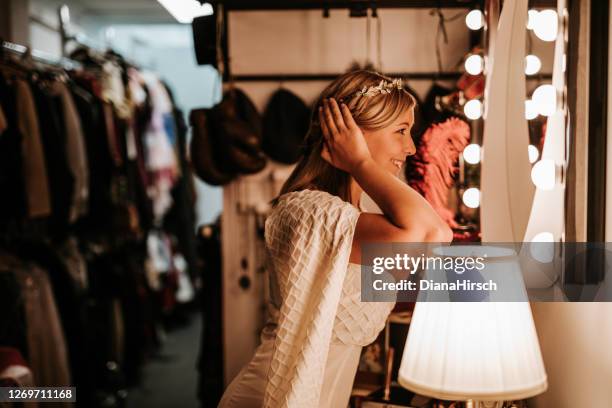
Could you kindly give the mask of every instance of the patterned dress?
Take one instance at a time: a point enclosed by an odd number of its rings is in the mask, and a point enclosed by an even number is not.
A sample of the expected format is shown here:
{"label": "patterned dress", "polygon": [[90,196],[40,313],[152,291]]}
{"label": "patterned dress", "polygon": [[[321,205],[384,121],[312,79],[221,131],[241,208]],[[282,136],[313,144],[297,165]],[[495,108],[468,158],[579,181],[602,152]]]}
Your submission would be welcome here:
{"label": "patterned dress", "polygon": [[360,210],[336,196],[321,191],[303,190],[283,195],[266,221],[265,236],[270,265],[271,301],[269,305],[270,318],[261,335],[261,343],[251,361],[240,372],[226,390],[219,407],[260,408],[347,407],[362,347],[372,342],[383,328],[394,303],[366,303],[360,301],[360,266],[349,262],[353,236]]}

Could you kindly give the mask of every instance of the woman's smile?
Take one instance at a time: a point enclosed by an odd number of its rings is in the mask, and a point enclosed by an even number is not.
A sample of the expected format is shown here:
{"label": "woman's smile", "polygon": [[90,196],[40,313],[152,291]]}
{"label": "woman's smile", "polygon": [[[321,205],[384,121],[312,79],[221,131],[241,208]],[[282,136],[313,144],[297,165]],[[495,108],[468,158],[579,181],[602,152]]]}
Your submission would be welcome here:
{"label": "woman's smile", "polygon": [[404,160],[396,159],[391,159],[391,162],[400,170],[404,163]]}

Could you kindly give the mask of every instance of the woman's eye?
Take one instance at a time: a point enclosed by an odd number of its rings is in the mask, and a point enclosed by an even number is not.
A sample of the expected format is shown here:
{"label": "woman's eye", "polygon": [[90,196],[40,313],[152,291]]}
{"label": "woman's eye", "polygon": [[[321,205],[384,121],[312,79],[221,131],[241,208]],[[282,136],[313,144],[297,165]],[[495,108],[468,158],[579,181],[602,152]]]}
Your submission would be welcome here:
{"label": "woman's eye", "polygon": [[398,129],[398,133],[402,134],[400,135],[405,135],[407,130],[408,129],[403,128],[399,130]]}

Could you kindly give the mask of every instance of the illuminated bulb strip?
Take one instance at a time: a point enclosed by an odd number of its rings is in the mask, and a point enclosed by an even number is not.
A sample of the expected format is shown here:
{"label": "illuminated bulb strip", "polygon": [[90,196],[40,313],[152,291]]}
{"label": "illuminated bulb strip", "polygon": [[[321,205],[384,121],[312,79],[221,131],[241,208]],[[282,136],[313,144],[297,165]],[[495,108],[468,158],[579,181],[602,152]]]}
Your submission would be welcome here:
{"label": "illuminated bulb strip", "polygon": [[483,58],[479,55],[474,54],[469,56],[465,61],[464,66],[466,71],[471,75],[479,75],[483,71],[484,63]]}
{"label": "illuminated bulb strip", "polygon": [[479,10],[472,10],[466,15],[465,22],[469,29],[474,30],[478,30],[482,28],[484,24],[484,20],[482,12]]}
{"label": "illuminated bulb strip", "polygon": [[473,143],[465,147],[464,151],[463,152],[463,157],[466,162],[470,164],[477,164],[480,162],[481,156],[481,149],[480,145]]}
{"label": "illuminated bulb strip", "polygon": [[554,161],[550,159],[542,159],[534,164],[531,171],[531,177],[532,181],[536,187],[542,190],[549,191],[554,189],[556,185],[557,179],[557,172],[556,166]]}
{"label": "illuminated bulb strip", "polygon": [[532,120],[536,118],[539,114],[537,107],[534,101],[532,100],[526,100],[525,103],[525,118],[528,120]]}
{"label": "illuminated bulb strip", "polygon": [[530,144],[528,147],[528,152],[529,162],[532,164],[536,162],[538,160],[539,156],[539,151],[537,147],[533,145]]}
{"label": "illuminated bulb strip", "polygon": [[465,205],[470,208],[478,208],[480,204],[480,190],[477,188],[473,187],[465,190],[462,196],[462,200]]}
{"label": "illuminated bulb strip", "polygon": [[472,120],[476,120],[480,118],[482,115],[482,104],[479,100],[475,99],[471,100],[469,100],[464,106],[464,113],[466,117]]}
{"label": "illuminated bulb strip", "polygon": [[550,9],[546,9],[539,12],[535,18],[533,25],[533,30],[536,36],[540,39],[544,41],[550,42],[555,40],[557,36],[558,28],[558,16],[555,10]]}
{"label": "illuminated bulb strip", "polygon": [[534,9],[530,9],[528,12],[528,16],[527,27],[528,30],[533,30],[538,16],[538,11]]}
{"label": "illuminated bulb strip", "polygon": [[534,101],[536,109],[538,113],[544,116],[552,116],[555,112],[557,108],[557,92],[554,86],[549,84],[541,85],[535,89],[532,95],[532,100]]}
{"label": "illuminated bulb strip", "polygon": [[533,75],[540,71],[542,65],[540,60],[537,56],[533,55],[530,54],[525,57],[525,74],[528,75]]}

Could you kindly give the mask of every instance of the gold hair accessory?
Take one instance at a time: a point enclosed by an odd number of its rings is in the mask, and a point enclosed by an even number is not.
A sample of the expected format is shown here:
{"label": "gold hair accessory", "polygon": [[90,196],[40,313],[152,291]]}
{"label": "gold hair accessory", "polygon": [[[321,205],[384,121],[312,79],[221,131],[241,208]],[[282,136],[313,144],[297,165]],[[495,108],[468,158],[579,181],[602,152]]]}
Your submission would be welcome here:
{"label": "gold hair accessory", "polygon": [[383,80],[376,86],[372,86],[368,87],[366,86],[361,90],[356,92],[355,96],[364,96],[368,97],[380,94],[390,94],[393,89],[402,89],[402,81],[399,77],[390,82]]}

